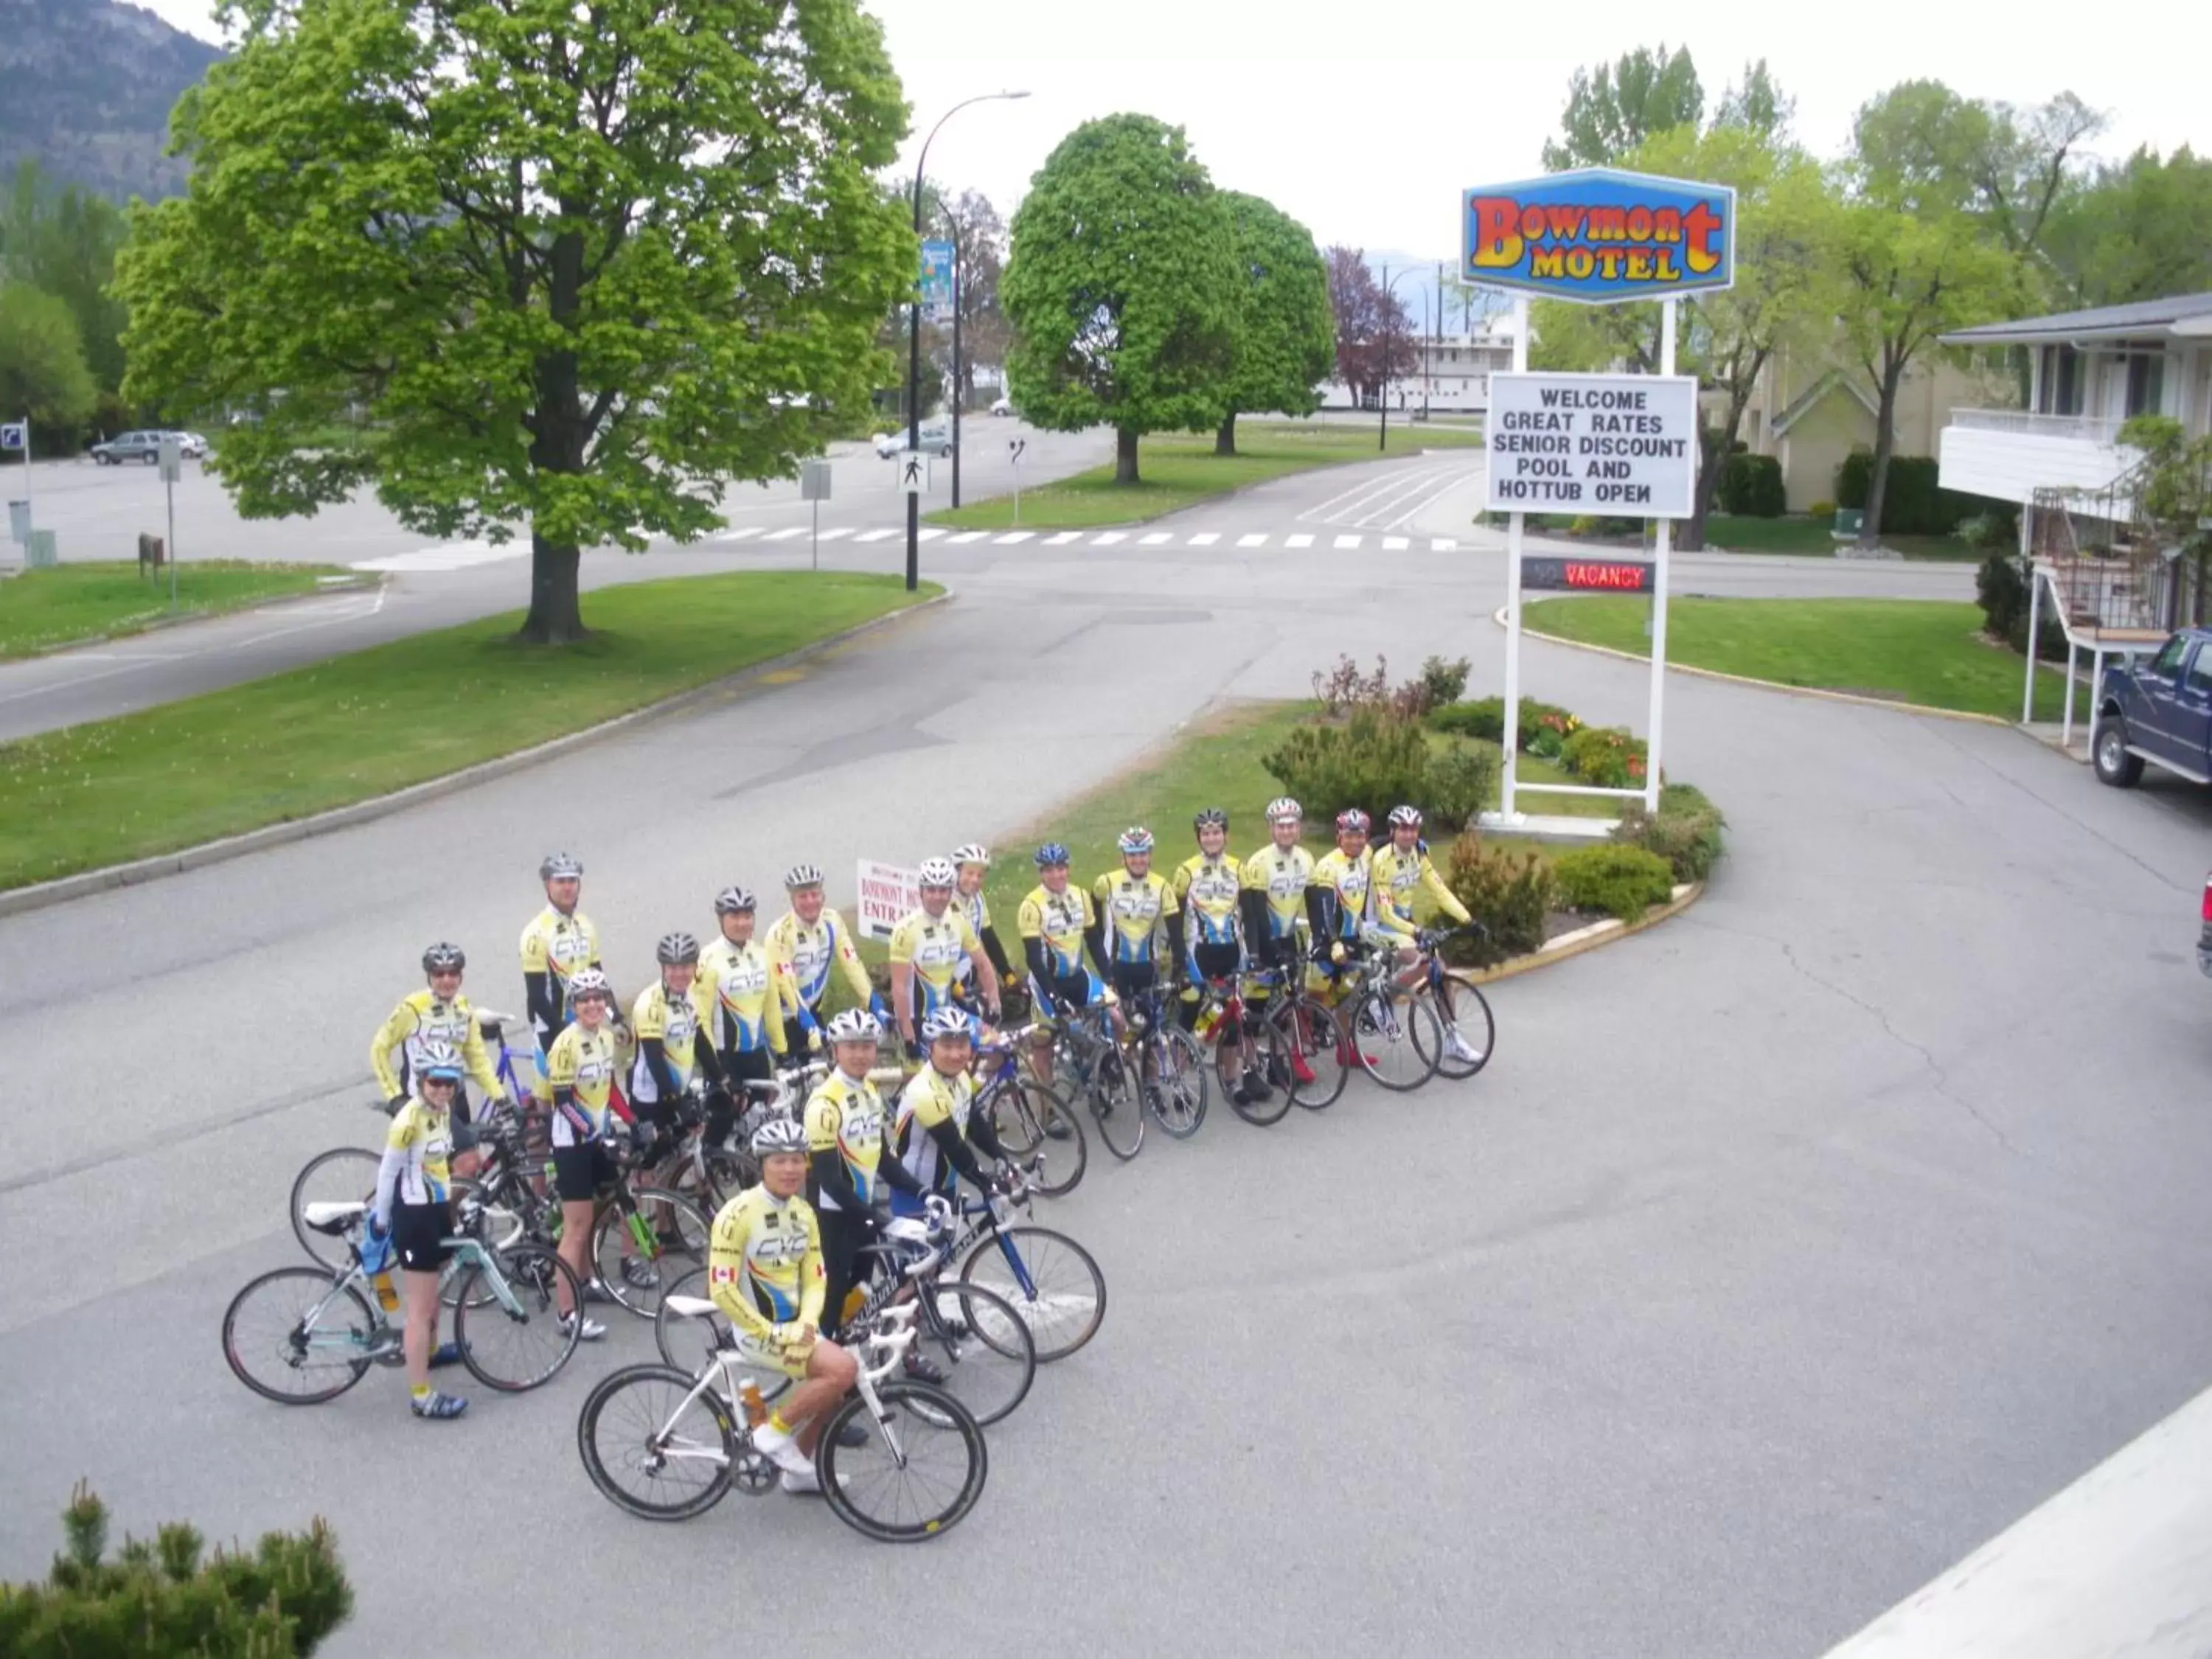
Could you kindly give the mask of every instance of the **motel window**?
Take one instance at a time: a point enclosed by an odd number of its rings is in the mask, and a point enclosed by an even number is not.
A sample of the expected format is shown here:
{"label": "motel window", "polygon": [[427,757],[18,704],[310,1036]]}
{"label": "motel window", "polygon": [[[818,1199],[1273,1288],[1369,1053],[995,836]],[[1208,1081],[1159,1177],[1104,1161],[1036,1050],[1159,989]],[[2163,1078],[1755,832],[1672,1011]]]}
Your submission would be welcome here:
{"label": "motel window", "polygon": [[2082,412],[2086,388],[2080,356],[2072,346],[2061,344],[2044,346],[2039,412],[2057,415],[2075,415]]}
{"label": "motel window", "polygon": [[2159,412],[2163,390],[2164,356],[2156,350],[2138,350],[2127,358],[2125,413],[2128,416]]}

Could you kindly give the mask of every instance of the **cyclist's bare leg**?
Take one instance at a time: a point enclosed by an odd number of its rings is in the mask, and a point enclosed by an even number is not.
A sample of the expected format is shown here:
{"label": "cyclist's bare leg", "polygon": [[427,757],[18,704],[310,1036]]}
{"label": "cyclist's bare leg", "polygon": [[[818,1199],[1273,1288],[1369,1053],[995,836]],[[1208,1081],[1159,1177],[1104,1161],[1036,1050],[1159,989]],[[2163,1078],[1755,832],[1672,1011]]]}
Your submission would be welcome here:
{"label": "cyclist's bare leg", "polygon": [[[593,1276],[590,1256],[590,1237],[595,1216],[595,1204],[587,1200],[563,1200],[561,1206],[562,1223],[558,1254],[573,1268],[578,1283],[588,1284]],[[572,1304],[568,1280],[556,1279],[556,1291],[563,1318],[577,1311]]]}
{"label": "cyclist's bare leg", "polygon": [[819,1432],[819,1419],[852,1388],[858,1376],[858,1363],[849,1352],[826,1340],[817,1340],[810,1352],[806,1377],[793,1390],[790,1401],[778,1407],[778,1414],[796,1430],[799,1449],[810,1456],[813,1455]]}

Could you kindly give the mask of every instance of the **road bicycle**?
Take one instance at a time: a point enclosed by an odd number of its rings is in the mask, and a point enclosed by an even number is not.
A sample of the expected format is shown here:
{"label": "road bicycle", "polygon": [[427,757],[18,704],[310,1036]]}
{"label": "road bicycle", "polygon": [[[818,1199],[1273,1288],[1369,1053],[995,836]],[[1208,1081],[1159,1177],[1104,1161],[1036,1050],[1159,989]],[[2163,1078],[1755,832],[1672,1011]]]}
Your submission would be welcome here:
{"label": "road bicycle", "polygon": [[993,1291],[1011,1305],[1031,1331],[1039,1364],[1064,1358],[1089,1343],[1102,1325],[1106,1303],[1106,1283],[1096,1261],[1084,1247],[1060,1232],[1026,1224],[1007,1224],[1014,1212],[1030,1212],[1030,1188],[964,1201],[957,1212],[965,1225],[946,1249],[948,1260],[959,1260],[959,1280]]}
{"label": "road bicycle", "polygon": [[1480,987],[1466,970],[1445,966],[1440,951],[1443,942],[1461,932],[1486,936],[1488,929],[1479,921],[1451,931],[1425,931],[1418,936],[1425,977],[1415,990],[1416,1000],[1428,1003],[1437,1018],[1443,1037],[1436,1074],[1451,1080],[1468,1079],[1482,1070],[1495,1051],[1495,1023],[1492,1009]]}
{"label": "road bicycle", "polygon": [[1129,1065],[1114,1027],[1113,1009],[1103,1001],[1074,1009],[1063,1004],[1054,1027],[1054,1058],[1056,1074],[1068,1076],[1071,1088],[1088,1099],[1102,1140],[1118,1160],[1133,1159],[1142,1146],[1146,1119]]}
{"label": "road bicycle", "polygon": [[[951,1206],[940,1201],[928,1217],[891,1219],[882,1241],[861,1247],[866,1267],[837,1328],[843,1332],[872,1330],[878,1315],[910,1295],[920,1310],[908,1370],[959,1398],[986,1427],[1008,1416],[1028,1395],[1037,1361],[1035,1341],[1024,1318],[1001,1296],[982,1285],[944,1280],[951,1239]],[[719,1310],[708,1316],[685,1314],[682,1307],[708,1294],[707,1275],[694,1273],[672,1286],[655,1319],[656,1345],[667,1364],[694,1374],[732,1327]],[[772,1404],[793,1382],[782,1371],[755,1367],[750,1376],[763,1399]],[[920,1371],[924,1364],[939,1376]]]}
{"label": "road bicycle", "polygon": [[1424,987],[1419,993],[1398,983],[1399,968],[1395,940],[1370,928],[1363,936],[1339,980],[1339,1018],[1344,1030],[1346,1056],[1384,1089],[1401,1093],[1419,1087],[1436,1074],[1444,1048],[1442,1024]]}
{"label": "road bicycle", "polygon": [[1208,1105],[1206,1058],[1197,1041],[1176,1021],[1170,1006],[1176,987],[1156,984],[1130,996],[1125,1005],[1128,1030],[1127,1045],[1142,1103],[1170,1136],[1185,1139],[1196,1133],[1203,1123]]}
{"label": "road bicycle", "polygon": [[1350,1062],[1338,1016],[1312,992],[1295,962],[1288,967],[1256,969],[1242,978],[1208,980],[1199,1024],[1207,1024],[1207,1008],[1217,1010],[1216,1019],[1237,1018],[1241,1048],[1247,1045],[1271,1091],[1267,1099],[1240,1101],[1234,1073],[1243,1068],[1245,1054],[1215,1048],[1216,1073],[1234,1110],[1249,1121],[1264,1127],[1279,1121],[1292,1103],[1318,1111],[1333,1104],[1343,1093]]}
{"label": "road bicycle", "polygon": [[[940,1536],[974,1508],[988,1478],[988,1451],[982,1429],[971,1412],[949,1392],[927,1383],[892,1377],[915,1339],[915,1304],[884,1310],[856,1355],[861,1364],[855,1387],[820,1425],[814,1458],[823,1495],[832,1513],[866,1537],[886,1542],[917,1542]],[[649,1520],[680,1520],[704,1513],[734,1487],[750,1496],[762,1496],[777,1486],[777,1468],[752,1443],[752,1432],[767,1414],[765,1401],[747,1382],[748,1363],[726,1328],[705,1363],[691,1371],[663,1364],[631,1366],[605,1377],[585,1400],[577,1428],[579,1454],[595,1487],[625,1512]],[[678,1316],[710,1322],[716,1312],[711,1301],[684,1296],[673,1309]],[[853,1446],[842,1443],[848,1425],[862,1428]]]}
{"label": "road bicycle", "polygon": [[976,1090],[972,1111],[987,1115],[1003,1148],[1023,1166],[1030,1188],[1046,1196],[1060,1196],[1073,1189],[1082,1180],[1087,1164],[1087,1142],[1081,1123],[1061,1091],[1026,1073],[1019,1058],[1030,1046],[1037,1026],[1030,1024],[1000,1032],[977,1047],[975,1063]]}
{"label": "road bicycle", "polygon": [[[358,1248],[369,1206],[355,1200],[316,1203],[307,1219],[319,1235],[343,1243],[347,1261],[335,1270],[296,1267],[276,1269],[252,1280],[234,1297],[222,1318],[222,1334],[225,1361],[242,1382],[266,1398],[285,1404],[319,1404],[347,1392],[377,1363],[401,1364],[402,1329],[388,1316],[361,1263]],[[544,1246],[523,1243],[495,1251],[479,1236],[481,1215],[471,1211],[450,1241],[440,1281],[462,1286],[453,1301],[454,1340],[464,1365],[486,1386],[505,1392],[526,1391],[544,1384],[565,1365],[578,1343],[578,1326],[560,1317],[563,1285],[573,1307],[582,1294],[571,1268]]]}

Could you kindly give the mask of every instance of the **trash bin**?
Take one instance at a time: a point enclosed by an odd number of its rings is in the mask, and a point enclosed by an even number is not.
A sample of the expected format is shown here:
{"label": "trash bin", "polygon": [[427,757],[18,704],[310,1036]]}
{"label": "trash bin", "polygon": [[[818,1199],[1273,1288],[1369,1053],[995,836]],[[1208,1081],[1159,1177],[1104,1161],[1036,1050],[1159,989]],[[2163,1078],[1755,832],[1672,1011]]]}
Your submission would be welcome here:
{"label": "trash bin", "polygon": [[51,530],[36,530],[30,532],[27,545],[27,568],[52,568],[58,563],[56,532]]}
{"label": "trash bin", "polygon": [[12,500],[8,502],[10,534],[11,539],[18,545],[27,545],[32,529],[31,502],[27,500]]}
{"label": "trash bin", "polygon": [[1864,510],[1838,507],[1835,512],[1832,526],[1832,536],[1838,540],[1856,540],[1860,534],[1863,522]]}

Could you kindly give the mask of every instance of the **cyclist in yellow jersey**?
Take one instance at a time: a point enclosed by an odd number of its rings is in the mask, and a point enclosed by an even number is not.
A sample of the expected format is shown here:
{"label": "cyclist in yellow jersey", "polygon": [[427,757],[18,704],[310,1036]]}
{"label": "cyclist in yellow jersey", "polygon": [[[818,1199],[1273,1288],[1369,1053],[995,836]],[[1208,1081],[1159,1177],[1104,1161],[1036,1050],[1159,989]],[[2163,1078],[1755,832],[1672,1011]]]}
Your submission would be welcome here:
{"label": "cyclist in yellow jersey", "polygon": [[716,1216],[710,1236],[708,1285],[710,1297],[735,1328],[736,1345],[749,1364],[793,1378],[798,1383],[751,1434],[752,1446],[782,1469],[781,1489],[795,1495],[820,1490],[812,1457],[821,1415],[837,1402],[857,1379],[858,1364],[848,1352],[819,1334],[828,1285],[817,1212],[799,1194],[809,1171],[805,1131],[788,1120],[772,1119],[756,1130],[750,1147],[762,1171],[761,1182],[732,1198]]}
{"label": "cyclist in yellow jersey", "polygon": [[[428,988],[404,998],[371,1039],[371,1067],[392,1110],[396,1112],[408,1100],[421,1055],[434,1044],[451,1045],[483,1092],[489,1113],[507,1105],[505,1091],[488,1054],[470,1001],[459,990],[466,959],[459,946],[442,942],[428,946],[422,958]],[[457,1122],[465,1127],[471,1121],[465,1093],[457,1093],[452,1107]],[[469,1174],[474,1154],[462,1154],[462,1175]]]}
{"label": "cyclist in yellow jersey", "polygon": [[848,1009],[833,1017],[825,1029],[836,1065],[807,1100],[803,1115],[810,1159],[808,1195],[821,1224],[828,1291],[829,1328],[834,1331],[842,1322],[857,1251],[878,1234],[876,1199],[883,1188],[911,1188],[915,1184],[902,1165],[884,1160],[885,1113],[880,1097],[866,1074],[875,1063],[882,1027],[876,1017],[866,1010]]}
{"label": "cyclist in yellow jersey", "polygon": [[[1418,807],[1401,804],[1389,814],[1389,841],[1370,856],[1370,916],[1374,924],[1396,946],[1401,970],[1397,982],[1410,988],[1419,984],[1427,970],[1419,947],[1415,896],[1425,892],[1437,910],[1463,927],[1472,922],[1471,915],[1434,867],[1421,835],[1423,818]],[[1483,1055],[1448,1018],[1444,1024],[1444,1042],[1452,1058],[1464,1064],[1480,1065]]]}
{"label": "cyclist in yellow jersey", "polygon": [[403,1342],[413,1413],[418,1418],[440,1421],[458,1417],[466,1409],[466,1400],[433,1390],[429,1379],[441,1308],[438,1287],[451,1228],[453,1107],[459,1091],[463,1065],[458,1048],[441,1039],[425,1045],[416,1056],[417,1091],[398,1107],[387,1135],[362,1251],[363,1267],[374,1274],[394,1255],[404,1270],[404,1327]]}
{"label": "cyclist in yellow jersey", "polygon": [[[708,1035],[713,1012],[705,991],[696,980],[700,944],[688,931],[666,934],[656,943],[659,978],[635,1000],[631,1026],[636,1049],[627,1096],[638,1118],[661,1137],[673,1137],[679,1130],[678,1101],[686,1094],[704,1095],[706,1084],[721,1080],[720,1059]],[[642,1289],[653,1284],[651,1263],[626,1261],[624,1274]]]}
{"label": "cyclist in yellow jersey", "polygon": [[[1299,843],[1303,825],[1302,808],[1296,799],[1284,796],[1269,802],[1265,812],[1272,842],[1246,860],[1242,876],[1241,916],[1248,963],[1286,975],[1296,971],[1306,890],[1313,867],[1312,855]],[[1248,1066],[1243,1085],[1249,1100],[1265,1100],[1272,1091],[1269,1082],[1255,1066]],[[1247,980],[1244,1000],[1254,1018],[1262,1014],[1270,994],[1266,986]],[[1289,1060],[1294,1075],[1308,1072],[1304,1059],[1293,1053]],[[1309,1082],[1310,1073],[1297,1078]]]}
{"label": "cyclist in yellow jersey", "polygon": [[799,864],[787,872],[783,878],[793,908],[773,925],[767,938],[767,952],[775,970],[787,1025],[786,1048],[794,1052],[815,1045],[833,968],[842,975],[854,1000],[881,1015],[881,1006],[856,952],[849,931],[837,912],[826,907],[822,872],[811,864]]}
{"label": "cyclist in yellow jersey", "polygon": [[975,975],[985,1006],[996,1019],[1000,994],[997,975],[964,912],[951,903],[958,875],[950,860],[935,857],[924,860],[917,873],[921,906],[899,921],[889,943],[892,1009],[910,1058],[921,1057],[917,1023],[939,1009],[953,1006],[957,966],[964,963]]}
{"label": "cyclist in yellow jersey", "polygon": [[[956,849],[951,860],[957,871],[955,902],[975,933],[1000,982],[1002,990],[1013,981],[1013,969],[995,929],[983,886],[992,860],[988,848],[978,843],[967,843]],[[974,1012],[977,1004],[973,965],[964,957],[956,967],[955,995]]]}
{"label": "cyclist in yellow jersey", "polygon": [[1113,994],[1103,980],[1084,963],[1083,954],[1097,919],[1089,894],[1069,884],[1069,854],[1063,843],[1048,842],[1034,854],[1040,884],[1023,900],[1018,920],[1035,1003],[1036,1026],[1031,1056],[1032,1072],[1048,1085],[1052,1079],[1052,1027],[1055,1013],[1113,1002]]}
{"label": "cyclist in yellow jersey", "polygon": [[711,1145],[723,1144],[735,1118],[730,1091],[742,1081],[769,1083],[786,1053],[781,1000],[767,951],[754,939],[757,902],[750,889],[732,885],[717,896],[714,905],[720,935],[702,951],[698,971],[702,999],[711,1015],[707,1038],[719,1052],[724,1090],[710,1092],[707,1135]]}
{"label": "cyclist in yellow jersey", "polygon": [[1309,984],[1316,990],[1330,988],[1367,924],[1370,873],[1367,841],[1370,821],[1364,811],[1348,807],[1336,817],[1337,847],[1315,864],[1305,897],[1314,948]]}
{"label": "cyclist in yellow jersey", "polygon": [[522,933],[520,949],[526,988],[526,1010],[542,1056],[573,1016],[571,982],[577,971],[600,966],[597,930],[578,910],[582,864],[566,853],[555,853],[542,860],[539,872],[549,903]]}
{"label": "cyclist in yellow jersey", "polygon": [[929,1194],[953,1198],[960,1176],[987,1194],[994,1190],[996,1178],[979,1160],[978,1152],[1011,1169],[1011,1159],[986,1115],[973,1112],[975,1085],[971,1073],[976,1024],[965,1012],[956,1007],[934,1012],[921,1025],[930,1060],[901,1090],[893,1119],[890,1150],[917,1184],[918,1191],[895,1190],[891,1194],[893,1215],[917,1216],[924,1212]]}
{"label": "cyclist in yellow jersey", "polygon": [[1179,961],[1183,954],[1182,920],[1172,883],[1151,869],[1154,842],[1149,829],[1136,825],[1125,830],[1116,843],[1124,865],[1120,875],[1101,875],[1092,886],[1096,915],[1090,938],[1091,951],[1119,997],[1130,998],[1151,988],[1159,981],[1158,938],[1164,927],[1169,939],[1168,962]]}
{"label": "cyclist in yellow jersey", "polygon": [[[1200,849],[1177,866],[1172,880],[1183,916],[1184,970],[1189,983],[1179,1004],[1179,1020],[1187,1030],[1194,1029],[1204,982],[1229,981],[1239,973],[1244,959],[1239,919],[1243,866],[1228,848],[1228,818],[1224,810],[1211,806],[1194,816],[1194,829]],[[1224,1058],[1218,1068],[1222,1076],[1231,1075],[1242,1035],[1234,1019],[1224,1018],[1215,1027],[1216,1043]],[[1243,1102],[1253,1100],[1249,1082],[1241,1078],[1235,1092]]]}
{"label": "cyclist in yellow jersey", "polygon": [[[544,1061],[551,1105],[550,1133],[556,1192],[562,1206],[562,1230],[558,1249],[583,1282],[592,1279],[590,1241],[599,1188],[613,1182],[615,1171],[610,1146],[614,1120],[609,1100],[619,1062],[611,1015],[613,994],[604,973],[597,968],[583,968],[570,977],[569,994],[575,1018],[554,1040]],[[580,1340],[597,1340],[605,1335],[605,1326],[584,1317],[580,1332]],[[562,1306],[562,1322],[582,1316],[579,1310]],[[564,1304],[569,1295],[564,1280],[557,1287]]]}

